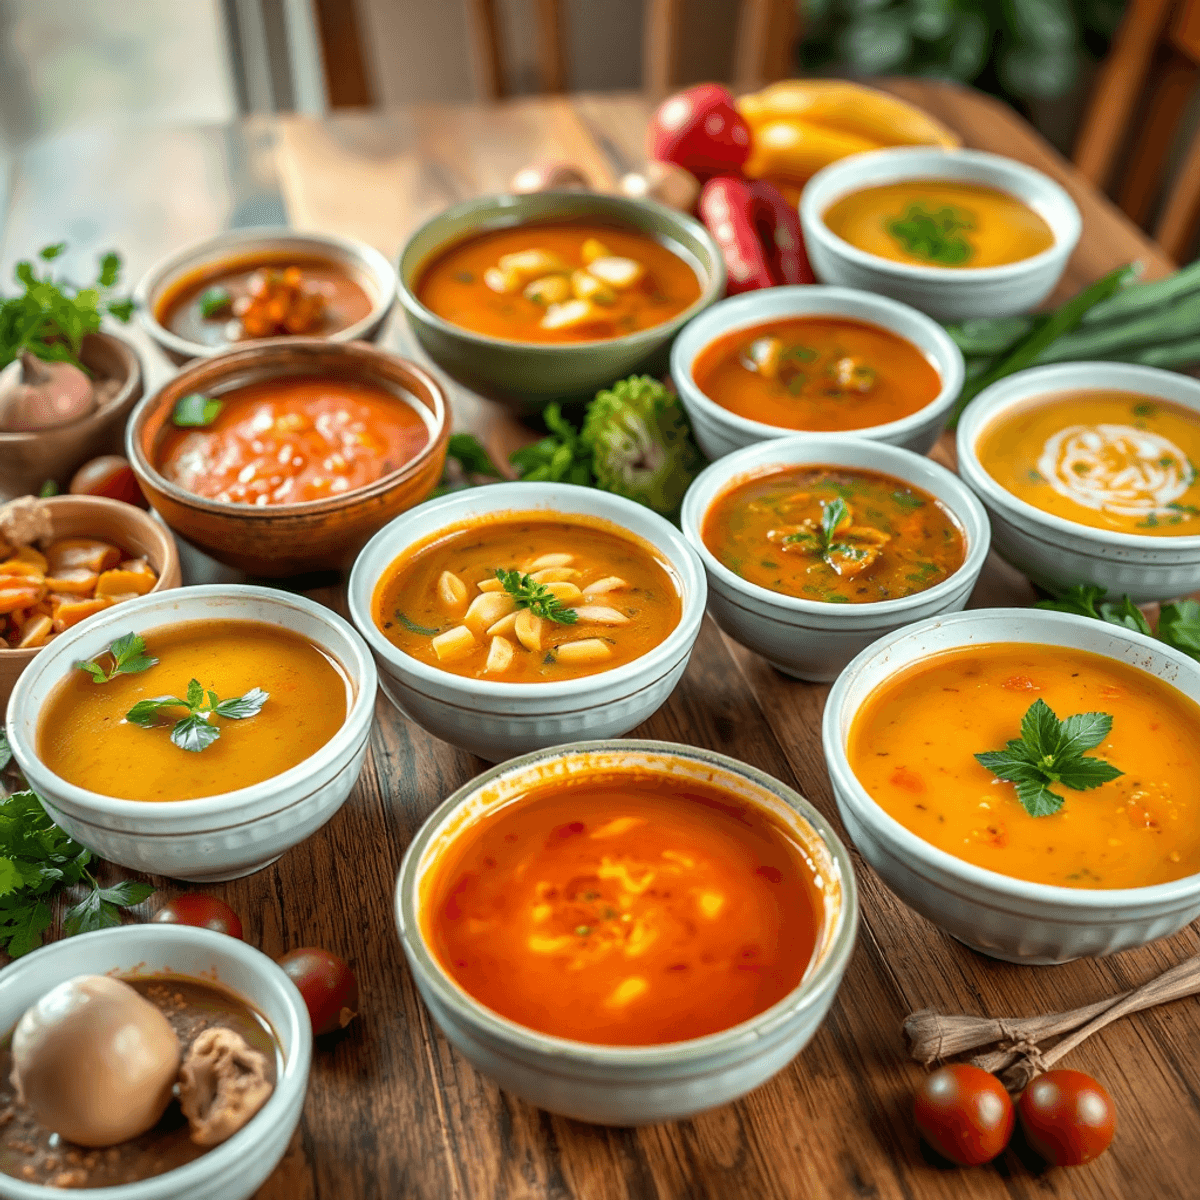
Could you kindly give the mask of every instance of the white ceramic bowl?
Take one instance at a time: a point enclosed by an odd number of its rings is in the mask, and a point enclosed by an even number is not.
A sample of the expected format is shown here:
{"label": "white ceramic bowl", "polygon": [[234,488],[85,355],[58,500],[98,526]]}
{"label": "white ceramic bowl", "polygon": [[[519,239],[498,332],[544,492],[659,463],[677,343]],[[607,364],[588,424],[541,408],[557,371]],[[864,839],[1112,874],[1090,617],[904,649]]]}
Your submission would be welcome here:
{"label": "white ceramic bowl", "polygon": [[959,473],[981,499],[991,518],[994,548],[1002,558],[1052,593],[1077,584],[1095,584],[1110,590],[1116,599],[1125,592],[1136,602],[1167,599],[1200,589],[1200,536],[1154,537],[1094,528],[1047,513],[1007,491],[982,467],[975,449],[984,430],[1009,410],[1036,397],[1080,389],[1129,392],[1164,399],[1193,410],[1200,421],[1200,381],[1176,372],[1129,364],[1096,362],[1049,365],[1016,373],[984,390],[965,410],[957,432]]}
{"label": "white ceramic bowl", "polygon": [[[419,990],[441,1031],[471,1063],[505,1089],[545,1109],[585,1121],[624,1126],[681,1119],[736,1099],[783,1069],[810,1040],[830,1007],[853,948],[859,913],[851,857],[823,816],[805,799],[770,776],[733,759],[699,748],[655,741],[623,740],[582,742],[525,756],[489,770],[458,790],[430,815],[408,848],[400,868],[395,900],[399,936]],[[568,778],[579,772],[623,768],[713,783],[777,815],[806,846],[825,885],[826,918],[811,965],[799,985],[771,1008],[730,1029],[687,1041],[640,1047],[609,1047],[544,1035],[501,1016],[472,997],[441,968],[425,941],[418,914],[421,881],[446,843],[489,812],[549,778]]]}
{"label": "white ceramic bowl", "polygon": [[[1066,190],[1038,170],[1002,156],[974,150],[903,147],[856,154],[828,165],[811,178],[801,195],[800,214],[805,243],[814,272],[820,282],[861,288],[901,300],[938,319],[950,321],[1011,315],[1031,311],[1053,291],[1082,232],[1082,219]],[[895,262],[860,250],[834,234],[824,222],[824,212],[844,195],[867,188],[905,181],[936,179],[981,185],[1007,192],[1033,209],[1050,225],[1055,243],[1042,253],[1014,263],[984,268],[944,268]]]}
{"label": "white ceramic bowl", "polygon": [[[273,1094],[251,1121],[228,1140],[187,1165],[137,1183],[84,1191],[100,1200],[247,1200],[267,1178],[284,1155],[302,1114],[312,1055],[312,1034],[309,1016],[302,997],[286,974],[264,954],[236,939],[204,929],[153,923],[123,926],[78,936],[46,946],[6,967],[0,975],[0,1033],[7,1034],[29,1006],[57,984],[80,974],[152,975],[164,972],[214,979],[250,1002],[267,1018],[280,1042],[284,1063]],[[0,1173],[0,1196],[7,1200],[60,1200],[63,1189],[33,1184]]]}
{"label": "white ceramic bowl", "polygon": [[906,417],[885,424],[849,430],[835,436],[861,438],[904,447],[924,455],[935,445],[964,382],[963,354],[940,325],[908,305],[852,288],[811,286],[787,286],[749,292],[721,301],[690,322],[672,346],[671,374],[702,451],[711,460],[766,439],[796,436],[799,431],[766,424],[734,413],[713,401],[698,388],[692,373],[693,364],[702,350],[723,334],[775,320],[809,316],[830,316],[852,319],[882,327],[916,346],[935,368],[941,380],[941,391],[928,405]]}
{"label": "white ceramic bowl", "polygon": [[876,804],[854,776],[845,751],[853,719],[873,690],[929,655],[956,648],[1000,642],[1016,642],[1089,651],[1144,670],[1200,703],[1200,664],[1154,640],[1126,628],[1083,617],[1035,609],[982,609],[933,618],[902,629],[868,647],[844,671],[830,692],[823,718],[823,747],[839,810],[851,840],[888,886],[909,906],[972,948],[993,957],[1021,963],[1050,964],[1126,950],[1174,933],[1200,915],[1200,874],[1153,886],[1127,889],[1078,889],[1027,882],[964,862],[913,834]]}
{"label": "white ceramic bowl", "polygon": [[[348,584],[351,618],[371,647],[379,665],[381,687],[400,711],[435,736],[492,762],[586,736],[615,738],[650,717],[667,699],[684,672],[703,617],[707,592],[704,572],[692,547],[666,519],[636,502],[596,489],[556,483],[506,483],[458,491],[410,510],[379,531],[357,558]],[[601,517],[650,544],[672,568],[683,596],[680,622],[663,642],[629,664],[583,677],[548,683],[506,683],[455,675],[414,659],[387,640],[372,618],[372,597],[387,568],[412,545],[441,530],[483,515],[499,513]]]}
{"label": "white ceramic bowl", "polygon": [[[927,458],[897,447],[835,435],[806,434],[754,445],[711,464],[692,484],[682,506],[682,528],[702,560],[709,582],[709,610],[721,629],[787,674],[814,682],[831,682],[851,659],[876,639],[924,618],[964,608],[986,560],[990,538],[987,516],[978,500],[951,472]],[[961,568],[929,589],[893,600],[856,604],[827,603],[782,594],[743,579],[719,561],[702,539],[703,518],[715,500],[732,486],[774,467],[832,465],[886,473],[933,494],[955,516],[964,534],[966,553]]]}
{"label": "white ceramic bowl", "polygon": [[373,305],[364,318],[330,335],[328,341],[375,340],[396,299],[396,273],[384,255],[366,243],[332,234],[299,232],[282,225],[231,229],[176,252],[157,262],[140,280],[134,293],[138,322],[176,365],[196,357],[207,357],[254,342],[224,343],[214,346],[185,339],[160,324],[154,311],[167,289],[184,275],[234,259],[252,257],[258,253],[293,253],[300,257],[325,259],[345,269],[366,292]]}
{"label": "white ceramic bowl", "polygon": [[[100,614],[51,642],[21,675],[8,706],[7,734],[15,759],[56,825],[104,858],[136,870],[187,880],[210,881],[237,878],[262,868],[323,826],[346,800],[363,766],[373,720],[378,675],[367,647],[346,620],[311,600],[271,588],[212,584],[144,596]],[[128,630],[148,631],[181,622],[218,619],[255,620],[289,629],[309,639],[341,665],[348,680],[347,719],[331,740],[300,764],[260,784],[201,799],[156,803],[117,799],[70,784],[46,768],[35,753],[38,716],[49,695],[77,661],[92,659]]]}

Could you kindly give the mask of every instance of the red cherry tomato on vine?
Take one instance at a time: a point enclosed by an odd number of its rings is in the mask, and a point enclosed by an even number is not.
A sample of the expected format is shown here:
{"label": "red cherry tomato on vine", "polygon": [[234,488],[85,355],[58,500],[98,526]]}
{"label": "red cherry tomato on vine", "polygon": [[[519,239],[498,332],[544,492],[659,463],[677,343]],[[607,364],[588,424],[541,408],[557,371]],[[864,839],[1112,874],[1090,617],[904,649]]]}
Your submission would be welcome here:
{"label": "red cherry tomato on vine", "polygon": [[927,1143],[944,1158],[961,1165],[978,1165],[989,1161],[1001,1153],[1010,1139],[1015,1121],[1013,1105],[1002,1084],[989,1072],[969,1064],[951,1064],[933,1072],[924,1080],[915,1097],[914,1114],[918,1131]]}
{"label": "red cherry tomato on vine", "polygon": [[153,922],[173,923],[209,929],[241,940],[243,936],[242,924],[236,912],[221,900],[203,893],[186,893],[172,899],[152,917]]}
{"label": "red cherry tomato on vine", "polygon": [[1113,1139],[1116,1122],[1115,1107],[1104,1086],[1086,1074],[1075,1070],[1055,1069],[1040,1075],[1029,1084],[1018,1102],[1018,1111],[1023,1131],[1030,1146],[1038,1155],[1053,1165],[1066,1166],[1080,1165],[1091,1161],[1106,1150]]}
{"label": "red cherry tomato on vine", "polygon": [[314,1034],[318,1036],[344,1028],[357,1014],[359,995],[357,980],[348,965],[338,957],[323,949],[308,947],[293,950],[277,961],[299,989],[309,1011]]}
{"label": "red cherry tomato on vine", "polygon": [[90,495],[111,498],[145,508],[148,504],[127,459],[118,455],[106,455],[92,459],[79,468],[70,481],[68,493],[78,495]]}

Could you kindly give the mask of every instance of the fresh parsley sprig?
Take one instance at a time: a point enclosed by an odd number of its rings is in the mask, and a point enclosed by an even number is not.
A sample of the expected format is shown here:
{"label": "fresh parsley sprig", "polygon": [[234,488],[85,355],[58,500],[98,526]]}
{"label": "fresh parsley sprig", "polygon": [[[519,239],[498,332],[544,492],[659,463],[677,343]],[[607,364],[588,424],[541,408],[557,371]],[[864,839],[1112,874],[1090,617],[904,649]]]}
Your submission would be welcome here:
{"label": "fresh parsley sprig", "polygon": [[821,501],[822,516],[819,527],[813,527],[790,534],[783,538],[783,545],[797,545],[802,551],[819,557],[840,574],[840,559],[861,560],[864,552],[859,548],[847,542],[836,540],[838,530],[851,521],[851,512],[844,499],[838,496],[833,501]]}
{"label": "fresh parsley sprig", "polygon": [[976,753],[975,758],[998,778],[1014,783],[1020,800],[1029,816],[1040,817],[1057,813],[1064,803],[1064,797],[1050,787],[1055,783],[1076,791],[1090,790],[1119,777],[1124,773],[1104,759],[1087,756],[1083,752],[1101,744],[1111,731],[1113,719],[1108,713],[1096,712],[1078,714],[1061,721],[1040,697],[1028,709],[1022,721],[1020,738],[1010,740],[1003,751]]}
{"label": "fresh parsley sprig", "polygon": [[103,654],[111,655],[112,665],[107,671],[95,661],[77,661],[75,667],[90,674],[95,684],[104,684],[110,682],[119,675],[140,673],[157,664],[159,660],[145,653],[145,644],[142,637],[131,632],[115,640]]}
{"label": "fresh parsley sprig", "polygon": [[538,617],[562,624],[575,624],[578,618],[574,609],[566,606],[547,586],[516,570],[496,569],[496,576],[501,582],[505,590],[514,600],[518,607],[527,608]]}
{"label": "fresh parsley sprig", "polygon": [[220,738],[219,729],[209,722],[214,715],[230,719],[240,720],[257,715],[270,695],[258,687],[237,698],[220,700],[214,691],[204,689],[198,680],[193,678],[189,684],[186,699],[170,696],[139,700],[126,714],[126,720],[143,728],[150,728],[156,725],[160,711],[167,708],[185,708],[189,713],[174,723],[170,735],[171,741],[181,749],[196,752],[201,752]]}
{"label": "fresh parsley sprig", "polygon": [[1077,585],[1063,591],[1056,599],[1039,602],[1036,607],[1075,614],[1119,625],[1155,638],[1200,662],[1200,602],[1188,599],[1162,604],[1160,608],[1157,630],[1153,629],[1145,616],[1126,594],[1119,602],[1105,600],[1107,593],[1104,588],[1092,585]]}

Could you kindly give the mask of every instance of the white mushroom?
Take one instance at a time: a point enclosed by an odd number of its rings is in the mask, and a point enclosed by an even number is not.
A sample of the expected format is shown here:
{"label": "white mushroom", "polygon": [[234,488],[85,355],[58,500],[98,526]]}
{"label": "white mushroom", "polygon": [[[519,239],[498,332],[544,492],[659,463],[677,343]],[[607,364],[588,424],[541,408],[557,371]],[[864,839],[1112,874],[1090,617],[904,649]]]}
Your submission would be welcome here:
{"label": "white mushroom", "polygon": [[525,649],[532,652],[540,651],[543,647],[543,638],[545,621],[526,608],[519,611],[516,616],[514,631],[518,640]]}
{"label": "white mushroom", "polygon": [[486,670],[491,673],[503,673],[511,667],[515,654],[515,646],[505,637],[496,636],[492,638],[486,664]]}
{"label": "white mushroom", "polygon": [[465,583],[455,574],[449,571],[443,571],[439,578],[437,588],[439,598],[443,606],[454,612],[460,611],[467,604],[468,592]]}

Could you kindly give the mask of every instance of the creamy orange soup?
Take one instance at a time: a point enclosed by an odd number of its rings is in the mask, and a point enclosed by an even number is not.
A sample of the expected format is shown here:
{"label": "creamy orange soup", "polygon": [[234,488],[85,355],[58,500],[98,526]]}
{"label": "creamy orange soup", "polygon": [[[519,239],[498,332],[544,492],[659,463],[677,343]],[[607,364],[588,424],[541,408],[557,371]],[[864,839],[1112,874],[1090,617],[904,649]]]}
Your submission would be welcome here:
{"label": "creamy orange soup", "polygon": [[1200,484],[1196,464],[1200,462],[1200,414],[1169,402],[1127,391],[1076,391],[1041,397],[1005,411],[983,430],[975,449],[983,468],[1012,495],[1054,515],[1092,527],[1134,534],[1163,537],[1200,534]]}
{"label": "creamy orange soup", "polygon": [[422,932],[443,968],[472,996],[501,1015],[544,1034],[607,1045],[651,1045],[700,1037],[731,1027],[774,1005],[799,984],[810,964],[825,915],[815,867],[794,836],[761,810],[724,791],[697,782],[627,771],[541,786],[512,801],[456,837],[421,883]]}
{"label": "creamy orange soup", "polygon": [[[998,643],[938,654],[888,680],[870,695],[853,721],[847,753],[853,772],[873,799],[906,828],[941,849],[975,865],[1032,882],[1082,888],[1129,888],[1161,883],[1200,872],[1200,708],[1174,688],[1143,671],[1091,653],[1057,647]],[[999,750],[1018,736],[1025,711],[1040,697],[1061,720],[1080,713],[1103,712],[1113,717],[1110,735],[1087,755],[1106,760],[1124,774],[1087,792],[1057,786],[1064,802],[1057,813],[1031,817],[1018,798],[1013,783],[997,779],[974,755]]]}

